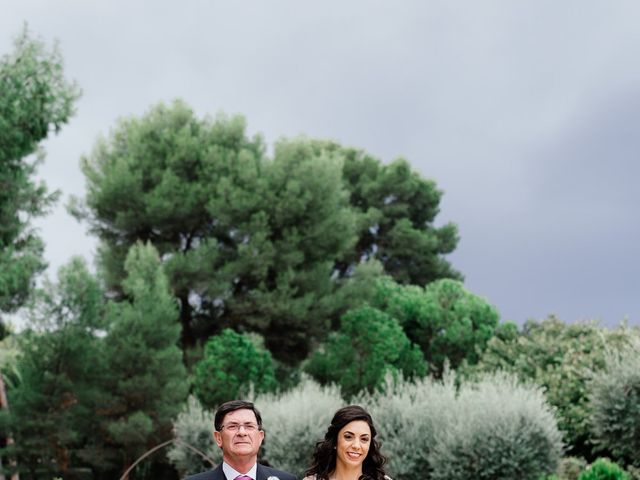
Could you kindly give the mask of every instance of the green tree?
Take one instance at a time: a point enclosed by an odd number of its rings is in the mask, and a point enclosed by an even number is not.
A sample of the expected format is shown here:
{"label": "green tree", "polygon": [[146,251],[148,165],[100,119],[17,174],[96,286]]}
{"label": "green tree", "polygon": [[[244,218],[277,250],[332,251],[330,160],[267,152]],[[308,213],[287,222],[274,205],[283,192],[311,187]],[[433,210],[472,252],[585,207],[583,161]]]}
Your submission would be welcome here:
{"label": "green tree", "polygon": [[265,155],[265,146],[259,137],[248,139],[242,117],[197,118],[185,104],[177,102],[170,106],[158,105],[142,117],[123,120],[116,127],[108,140],[101,140],[81,163],[89,185],[85,205],[77,201],[72,210],[78,217],[87,219],[102,242],[100,259],[110,286],[117,287],[123,277],[122,262],[128,247],[138,240],[153,242],[163,260],[174,292],[179,299],[184,348],[227,327],[258,332],[264,335],[267,346],[282,359],[292,363],[305,357],[312,340],[326,331],[329,317],[334,308],[334,266],[355,243],[355,217],[348,204],[348,196],[341,182],[342,157],[328,152],[315,152],[311,141],[303,139],[277,142],[272,160]]}
{"label": "green tree", "polygon": [[378,290],[375,304],[388,314],[397,319],[411,341],[420,346],[432,371],[437,374],[441,374],[447,359],[451,367],[456,368],[464,361],[474,364],[497,327],[499,316],[497,310],[484,299],[466,290],[460,282],[448,279],[442,279],[431,283],[424,288],[416,286],[404,286],[388,280],[383,280],[378,283]]}
{"label": "green tree", "polygon": [[34,277],[46,267],[42,257],[44,245],[30,224],[31,219],[44,214],[57,198],[57,193],[49,193],[44,183],[36,183],[33,178],[37,166],[43,159],[42,151],[38,149],[38,144],[53,132],[58,132],[69,119],[73,111],[73,105],[79,94],[78,88],[65,79],[61,56],[56,48],[49,51],[42,42],[31,38],[26,26],[15,42],[14,52],[0,58],[0,312],[11,312],[23,305],[34,284]]}
{"label": "green tree", "polygon": [[400,373],[408,379],[426,375],[427,366],[418,347],[409,340],[396,320],[383,312],[368,306],[348,311],[342,318],[340,329],[330,335],[326,343],[313,354],[305,366],[305,370],[323,384],[333,382],[339,385],[346,399],[363,390],[373,391],[383,386],[387,374],[395,375]]}
{"label": "green tree", "polygon": [[108,304],[105,317],[108,329],[104,347],[107,378],[104,385],[103,397],[99,410],[100,429],[83,450],[82,457],[109,478],[125,469],[144,452],[171,437],[171,420],[177,414],[187,397],[186,371],[183,365],[181,352],[178,346],[180,327],[176,302],[169,290],[167,278],[163,272],[157,252],[152,245],[137,243],[130,250],[124,266],[127,276],[122,284],[126,299],[122,301],[113,301]]}
{"label": "green tree", "polygon": [[593,374],[602,370],[605,365],[605,353],[608,348],[620,348],[636,335],[633,330],[624,327],[612,330],[600,327],[595,322],[580,322],[566,324],[553,316],[541,321],[527,321],[515,336],[512,326],[502,328],[489,342],[480,362],[474,367],[465,367],[465,373],[473,375],[480,372],[507,371],[516,374],[521,380],[532,381],[545,388],[547,399],[556,408],[558,425],[563,434],[568,454],[589,459],[595,459],[590,431],[590,420],[591,411],[587,385]]}
{"label": "green tree", "polygon": [[195,393],[204,406],[210,409],[214,409],[220,404],[226,401],[242,397],[248,394],[251,387],[258,393],[273,391],[277,388],[274,365],[270,352],[260,345],[256,345],[245,335],[239,334],[230,329],[226,329],[219,335],[210,337],[205,346],[204,358],[195,365],[194,380]]}
{"label": "green tree", "polygon": [[19,336],[20,352],[16,367],[19,379],[9,391],[9,422],[6,426],[14,432],[18,466],[34,475],[37,469],[66,474],[73,465],[79,465],[77,453],[92,434],[95,418],[95,406],[100,395],[98,385],[103,380],[101,376],[99,334],[101,327],[102,291],[97,281],[88,270],[83,260],[76,258],[59,270],[57,283],[45,282],[44,288],[35,296],[29,311],[29,328]]}
{"label": "green tree", "polygon": [[444,257],[455,249],[459,239],[456,225],[449,223],[441,227],[435,227],[434,220],[439,211],[439,205],[442,194],[433,180],[423,178],[420,174],[413,170],[405,159],[400,158],[386,165],[364,151],[325,143],[325,148],[340,151],[344,157],[343,177],[350,195],[350,203],[358,213],[358,241],[350,256],[340,265],[345,274],[364,258],[379,260],[384,267],[384,271],[399,283],[421,285],[443,278],[462,279],[462,275],[451,267]]}

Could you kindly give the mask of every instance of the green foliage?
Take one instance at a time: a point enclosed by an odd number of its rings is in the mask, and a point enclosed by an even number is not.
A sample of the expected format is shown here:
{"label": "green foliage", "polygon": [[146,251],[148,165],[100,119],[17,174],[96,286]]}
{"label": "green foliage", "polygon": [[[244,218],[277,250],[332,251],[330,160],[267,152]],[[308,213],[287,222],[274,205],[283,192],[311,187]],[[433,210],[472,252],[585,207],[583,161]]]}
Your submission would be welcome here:
{"label": "green foliage", "polygon": [[629,480],[630,478],[628,474],[619,466],[615,463],[607,459],[600,458],[591,465],[579,476],[579,480]]}
{"label": "green foliage", "polygon": [[599,327],[594,323],[577,322],[572,324],[565,324],[553,316],[541,322],[527,321],[519,334],[514,336],[512,327],[502,327],[489,342],[478,366],[464,369],[467,374],[500,370],[514,373],[522,380],[531,381],[545,388],[547,399],[557,410],[558,425],[563,432],[569,453],[587,458],[593,458],[589,421],[590,411],[587,384],[593,373],[602,370],[605,364],[605,352],[607,348],[616,348],[627,343],[638,332],[624,327],[613,330]]}
{"label": "green foliage", "polygon": [[[404,282],[423,283],[445,277],[460,277],[443,258],[458,243],[455,226],[433,227],[441,194],[432,181],[424,180],[402,159],[386,165],[360,151],[341,147],[336,143],[301,138],[277,141],[271,159],[261,138],[248,138],[242,117],[196,118],[191,109],[179,101],[169,106],[159,104],[142,117],[121,120],[108,139],[102,139],[82,162],[88,193],[84,204],[78,201],[72,207],[74,214],[90,223],[92,231],[101,238],[100,262],[109,286],[117,291],[124,274],[121,266],[128,247],[139,240],[153,242],[162,258],[174,292],[180,302],[183,349],[227,328],[261,333],[276,358],[293,366],[308,355],[311,345],[326,338],[326,334],[344,311],[361,304],[358,300],[339,294],[339,288],[348,281],[362,261],[379,262],[385,272]],[[353,291],[367,296],[367,288],[361,283]]]}
{"label": "green foliage", "polygon": [[194,380],[195,393],[202,404],[207,408],[214,409],[220,404],[226,401],[244,397],[253,388],[255,392],[266,392],[275,390],[277,386],[273,360],[269,351],[262,347],[254,345],[250,339],[229,329],[225,329],[220,335],[210,337],[205,347],[203,359],[195,365]]}
{"label": "green foliage", "polygon": [[162,270],[156,250],[150,245],[137,244],[132,247],[125,263],[127,276],[123,283],[123,288],[128,300],[118,302],[112,301],[107,305],[106,318],[109,333],[104,340],[104,356],[108,378],[104,382],[104,391],[100,406],[100,424],[95,436],[89,441],[82,454],[84,459],[100,471],[121,471],[141,454],[170,437],[172,420],[187,397],[186,372],[182,362],[182,356],[177,344],[180,328],[176,303],[169,291],[167,279]]}
{"label": "green foliage", "polygon": [[[168,458],[181,475],[181,478],[210,469],[222,461],[222,451],[218,448],[213,439],[214,421],[214,414],[203,408],[201,403],[194,397],[190,395],[184,410],[178,414],[173,423],[173,431],[177,442],[173,444],[167,454]],[[206,456],[210,461],[206,459],[200,454],[188,447],[192,447]]]}
{"label": "green foliage", "polygon": [[386,373],[396,374],[400,373],[409,378],[425,376],[426,364],[418,347],[411,343],[396,320],[383,312],[368,306],[348,311],[343,317],[340,329],[330,335],[326,343],[313,353],[304,370],[322,383],[334,382],[339,385],[345,398],[356,394],[363,389],[371,391],[383,386]]}
{"label": "green foliage", "polygon": [[456,390],[453,382],[453,378],[450,374],[441,381],[436,381],[432,378],[425,378],[412,382],[387,376],[384,388],[374,393],[364,393],[352,401],[366,407],[372,416],[378,432],[383,454],[388,458],[387,471],[393,479],[402,480],[413,478],[418,473],[426,479],[431,479],[432,471],[430,456],[436,441],[435,432],[441,428],[448,428],[448,421],[452,420],[448,413],[456,401]]}
{"label": "green foliage", "polygon": [[13,311],[23,305],[29,293],[34,288],[34,276],[46,267],[42,257],[44,245],[30,225],[30,219],[44,214],[57,198],[57,193],[50,194],[43,183],[35,183],[33,179],[37,166],[42,160],[42,151],[34,158],[29,156],[38,150],[38,144],[53,131],[58,132],[71,116],[74,102],[78,96],[78,89],[64,78],[62,62],[59,52],[55,49],[48,51],[43,43],[31,38],[26,27],[15,41],[14,53],[0,58],[0,155],[0,311]]}
{"label": "green foliage", "polygon": [[504,376],[488,376],[475,383],[463,383],[457,392],[454,379],[450,374],[445,374],[442,382],[426,379],[413,383],[396,384],[394,388],[385,388],[385,393],[362,399],[368,405],[377,424],[384,450],[389,459],[388,471],[393,478],[410,478],[418,472],[426,479],[534,479],[554,471],[562,450],[560,438],[554,419],[541,391],[531,386],[519,384],[512,378]]}
{"label": "green foliage", "polygon": [[249,140],[245,132],[245,121],[240,117],[196,118],[191,109],[180,101],[168,106],[159,104],[141,118],[132,118],[120,121],[109,138],[100,141],[82,163],[88,190],[85,206],[76,201],[73,210],[78,217],[87,219],[102,242],[100,252],[101,264],[110,286],[117,289],[123,277],[122,261],[129,246],[139,240],[153,242],[163,260],[174,292],[180,302],[183,348],[229,327],[262,333],[269,348],[283,360],[293,363],[305,357],[313,337],[323,336],[328,326],[327,320],[334,308],[332,297],[337,284],[332,277],[335,264],[355,243],[355,216],[349,207],[347,193],[341,182],[342,157],[326,152],[315,152],[309,140],[301,139],[277,142],[272,159],[267,158],[262,140],[258,137]]}
{"label": "green foliage", "polygon": [[460,282],[448,279],[435,281],[424,288],[416,286],[403,286],[389,280],[378,281],[378,289],[375,304],[391,316],[397,319],[411,341],[419,345],[432,371],[438,375],[441,374],[447,361],[452,368],[456,368],[464,360],[472,364],[477,362],[478,358],[497,326],[499,316],[497,310],[484,299],[466,290]]}
{"label": "green foliage", "polygon": [[30,328],[19,336],[20,352],[16,366],[19,381],[9,390],[10,420],[8,427],[14,435],[18,464],[27,471],[67,472],[73,463],[78,461],[78,454],[89,437],[94,434],[95,418],[95,407],[101,395],[97,386],[102,380],[102,358],[97,332],[101,325],[102,296],[100,286],[81,259],[76,258],[59,270],[57,283],[46,282],[43,291],[38,293],[30,310]]}
{"label": "green foliage", "polygon": [[636,337],[626,348],[619,352],[611,351],[607,355],[605,368],[595,375],[589,387],[592,406],[592,422],[593,434],[598,445],[602,448],[610,451],[614,459],[640,468],[640,340]]}
{"label": "green foliage", "polygon": [[438,228],[433,223],[438,212],[441,193],[433,180],[425,179],[412,169],[407,161],[400,158],[386,165],[362,150],[342,147],[334,143],[318,142],[318,147],[340,152],[344,157],[343,177],[350,195],[350,203],[358,215],[358,241],[355,248],[342,264],[343,272],[356,265],[364,258],[379,260],[384,267],[384,271],[400,283],[423,285],[442,278],[462,279],[462,277],[442,256],[455,250],[458,240],[457,227],[450,223]]}
{"label": "green foliage", "polygon": [[[387,470],[393,479],[404,480],[419,475],[426,479],[535,479],[555,471],[562,449],[560,438],[553,415],[540,390],[531,386],[519,384],[512,378],[504,376],[488,376],[475,383],[463,383],[458,390],[454,378],[447,373],[441,382],[427,377],[413,382],[387,376],[385,388],[360,395],[352,400],[370,410],[377,429],[383,452],[389,459]],[[254,400],[265,420],[266,437],[263,456],[272,464],[292,472],[301,473],[307,467],[315,442],[321,439],[335,410],[344,404],[336,387],[322,387],[306,378],[292,391],[260,395]],[[194,419],[192,424],[204,423]]]}

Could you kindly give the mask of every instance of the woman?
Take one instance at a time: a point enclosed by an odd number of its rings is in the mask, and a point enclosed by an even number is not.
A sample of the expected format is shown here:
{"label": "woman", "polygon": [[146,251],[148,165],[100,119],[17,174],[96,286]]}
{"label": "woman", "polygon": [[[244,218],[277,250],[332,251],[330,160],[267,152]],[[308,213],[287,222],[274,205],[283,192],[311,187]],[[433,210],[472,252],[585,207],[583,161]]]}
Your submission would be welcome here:
{"label": "woman", "polygon": [[326,433],[324,439],[316,444],[311,467],[305,473],[305,480],[391,480],[385,473],[383,467],[387,459],[379,452],[379,445],[375,438],[377,433],[371,417],[368,412],[358,405],[351,405],[341,408],[336,412]]}

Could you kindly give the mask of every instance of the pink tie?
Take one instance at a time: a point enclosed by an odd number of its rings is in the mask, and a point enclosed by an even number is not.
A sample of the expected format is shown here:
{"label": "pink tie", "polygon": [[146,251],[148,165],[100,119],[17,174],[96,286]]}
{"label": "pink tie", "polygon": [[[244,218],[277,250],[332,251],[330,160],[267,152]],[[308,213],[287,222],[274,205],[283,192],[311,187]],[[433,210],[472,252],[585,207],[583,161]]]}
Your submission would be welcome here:
{"label": "pink tie", "polygon": [[250,476],[244,475],[240,475],[236,477],[235,480],[253,480]]}

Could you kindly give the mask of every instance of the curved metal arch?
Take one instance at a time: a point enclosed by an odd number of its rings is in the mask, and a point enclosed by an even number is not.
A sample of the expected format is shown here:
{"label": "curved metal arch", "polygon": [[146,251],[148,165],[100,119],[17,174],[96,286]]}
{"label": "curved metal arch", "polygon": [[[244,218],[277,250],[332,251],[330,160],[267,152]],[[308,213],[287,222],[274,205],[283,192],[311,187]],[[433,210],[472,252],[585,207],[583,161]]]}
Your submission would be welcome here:
{"label": "curved metal arch", "polygon": [[155,452],[173,443],[177,443],[182,445],[196,453],[201,456],[204,460],[209,462],[213,468],[215,466],[215,462],[209,457],[204,453],[195,447],[179,439],[171,439],[156,446],[152,448],[139,457],[122,475],[119,480],[126,480],[129,474],[134,468],[134,467],[144,459]]}

